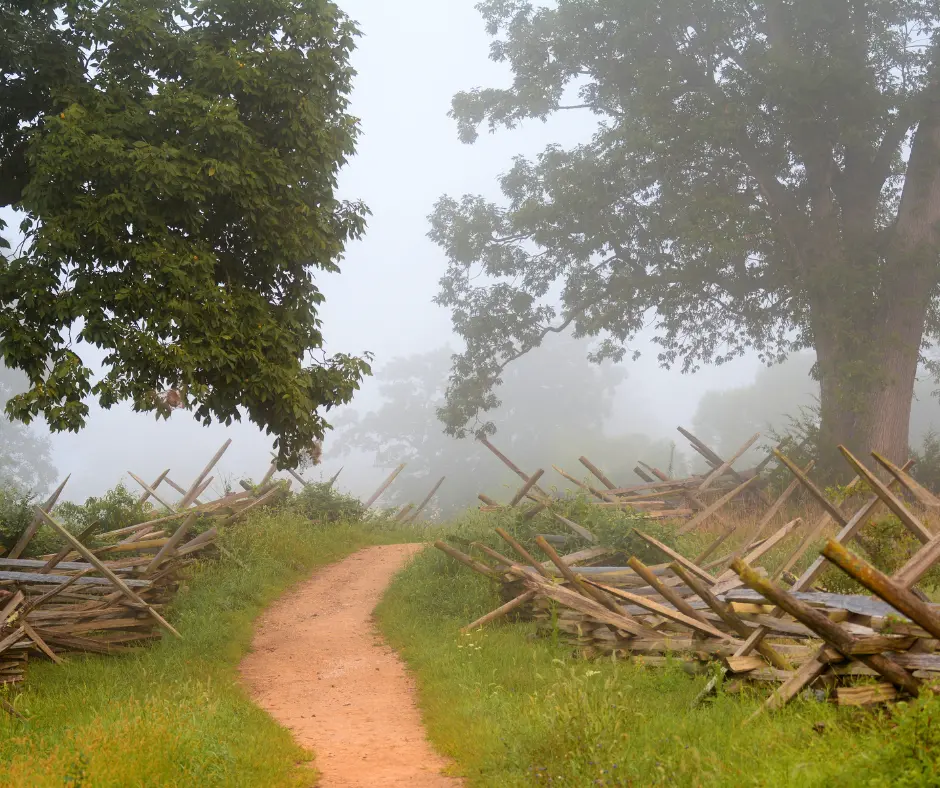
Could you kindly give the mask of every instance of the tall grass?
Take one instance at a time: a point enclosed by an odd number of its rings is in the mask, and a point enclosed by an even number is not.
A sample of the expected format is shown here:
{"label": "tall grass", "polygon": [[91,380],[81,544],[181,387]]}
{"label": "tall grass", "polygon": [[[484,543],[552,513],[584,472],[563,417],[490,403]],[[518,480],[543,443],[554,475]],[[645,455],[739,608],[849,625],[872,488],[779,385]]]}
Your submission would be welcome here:
{"label": "tall grass", "polygon": [[226,534],[225,545],[237,559],[200,564],[183,589],[169,616],[185,639],[165,639],[128,657],[71,657],[63,667],[32,664],[25,689],[13,702],[29,721],[24,724],[0,713],[0,787],[117,788],[127,786],[187,786],[264,787],[310,786],[313,781],[308,755],[293,743],[288,733],[252,704],[237,680],[236,665],[249,646],[253,619],[276,596],[315,567],[337,560],[366,544],[400,541],[413,535],[369,530],[365,524],[314,525],[301,515],[287,510],[259,514]]}
{"label": "tall grass", "polygon": [[471,786],[853,786],[936,786],[940,780],[940,701],[931,697],[891,712],[847,710],[814,701],[797,701],[775,716],[764,715],[745,727],[745,720],[758,706],[764,695],[733,696],[722,693],[708,705],[690,711],[689,706],[708,676],[688,676],[679,662],[666,669],[602,660],[583,663],[557,638],[536,638],[530,624],[505,623],[462,637],[458,628],[499,604],[492,586],[435,551],[425,551],[396,579],[377,612],[382,629],[417,675],[422,709],[434,744],[452,759]]}

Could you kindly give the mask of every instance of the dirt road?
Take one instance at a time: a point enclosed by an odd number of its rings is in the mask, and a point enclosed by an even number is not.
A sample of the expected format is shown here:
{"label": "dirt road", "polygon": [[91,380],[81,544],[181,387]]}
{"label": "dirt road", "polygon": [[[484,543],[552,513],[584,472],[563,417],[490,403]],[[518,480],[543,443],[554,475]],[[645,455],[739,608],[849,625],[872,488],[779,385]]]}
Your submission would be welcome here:
{"label": "dirt road", "polygon": [[372,613],[390,579],[422,545],[393,545],[367,548],[319,572],[279,600],[259,619],[250,654],[243,660],[240,671],[255,701],[292,732],[299,744],[315,752],[322,788],[377,788],[401,786],[412,788],[459,788],[461,781],[440,775],[446,763],[429,745],[415,704],[413,683],[396,653],[384,643],[373,624]]}

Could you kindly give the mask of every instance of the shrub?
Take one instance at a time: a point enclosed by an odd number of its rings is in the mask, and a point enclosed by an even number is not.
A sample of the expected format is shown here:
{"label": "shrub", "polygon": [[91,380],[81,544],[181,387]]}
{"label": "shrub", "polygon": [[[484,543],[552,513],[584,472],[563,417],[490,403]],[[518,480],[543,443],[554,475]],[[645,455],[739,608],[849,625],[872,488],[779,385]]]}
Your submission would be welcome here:
{"label": "shrub", "polygon": [[[918,539],[906,529],[897,517],[889,513],[873,519],[856,538],[851,549],[859,552],[873,565],[886,574],[891,575],[897,572],[922,545]],[[834,593],[863,594],[868,593],[862,586],[836,567],[830,566],[819,580],[824,588]],[[918,584],[923,588],[940,588],[940,566],[936,566],[925,575]]]}
{"label": "shrub", "polygon": [[327,482],[309,483],[305,488],[291,498],[290,508],[308,519],[328,522],[347,521],[361,521],[365,514],[365,509],[359,500],[347,494],[338,491]]}
{"label": "shrub", "polygon": [[5,554],[14,546],[33,519],[36,505],[36,497],[34,493],[23,491],[13,486],[0,487],[0,544]]}
{"label": "shrub", "polygon": [[90,497],[82,504],[67,502],[59,504],[55,510],[56,516],[63,525],[76,532],[84,530],[95,522],[99,523],[98,532],[105,532],[122,528],[151,519],[155,516],[153,506],[148,502],[140,504],[139,499],[121,483],[100,497]]}

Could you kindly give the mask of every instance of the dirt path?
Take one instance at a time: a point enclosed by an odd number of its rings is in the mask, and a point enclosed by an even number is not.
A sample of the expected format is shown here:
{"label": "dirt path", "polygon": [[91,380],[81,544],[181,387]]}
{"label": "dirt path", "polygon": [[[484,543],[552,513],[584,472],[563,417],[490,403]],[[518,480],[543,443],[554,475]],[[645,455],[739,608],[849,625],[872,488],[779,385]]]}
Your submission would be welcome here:
{"label": "dirt path", "polygon": [[439,774],[446,763],[428,744],[414,700],[414,686],[399,658],[375,630],[371,614],[392,577],[422,545],[393,545],[367,548],[324,569],[279,600],[259,619],[250,654],[241,662],[241,674],[256,702],[292,732],[298,744],[315,752],[322,788],[352,788],[408,786],[412,788],[458,788],[462,781]]}

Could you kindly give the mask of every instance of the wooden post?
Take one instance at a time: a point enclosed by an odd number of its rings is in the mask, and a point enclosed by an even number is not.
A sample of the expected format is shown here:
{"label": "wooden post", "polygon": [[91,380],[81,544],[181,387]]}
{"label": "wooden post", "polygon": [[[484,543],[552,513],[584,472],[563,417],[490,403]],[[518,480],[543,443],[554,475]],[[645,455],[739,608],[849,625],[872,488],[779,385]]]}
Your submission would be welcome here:
{"label": "wooden post", "polygon": [[478,499],[484,503],[482,504],[489,506],[498,507],[501,505],[493,499],[489,497],[484,494],[478,494]]}
{"label": "wooden post", "polygon": [[[39,571],[40,574],[51,573],[54,568],[67,557],[72,550],[70,544],[62,548],[50,559],[43,566]],[[77,539],[82,542],[89,538],[100,525],[100,521],[96,520],[89,526],[80,533]]]}
{"label": "wooden post", "polygon": [[634,532],[648,543],[663,552],[667,557],[679,563],[684,566],[703,580],[710,585],[714,585],[716,581],[713,577],[688,559],[666,545],[652,537],[634,528]]}
{"label": "wooden post", "polygon": [[[477,439],[487,448],[511,470],[525,482],[529,480],[529,476],[524,472],[510,460],[491,443],[484,436]],[[548,498],[548,493],[543,490],[540,487],[534,486],[535,491]]]}
{"label": "wooden post", "polygon": [[482,543],[478,542],[472,542],[470,547],[475,547],[487,555],[505,566],[509,567],[515,564],[515,562],[497,551]]}
{"label": "wooden post", "polygon": [[521,487],[516,493],[510,502],[509,507],[512,508],[519,504],[529,493],[539,480],[544,473],[544,469],[538,469],[525,481]]}
{"label": "wooden post", "polygon": [[730,470],[734,462],[738,460],[760,437],[760,432],[748,439],[730,459],[724,462],[716,468],[709,474],[698,488],[698,494],[706,492],[710,486],[722,476]]}
{"label": "wooden post", "polygon": [[[184,489],[168,476],[164,477],[165,482],[182,496],[185,496],[186,490]],[[197,505],[203,505],[203,503],[198,497],[215,477],[209,477],[203,484],[193,501]],[[157,489],[157,484],[150,485],[154,488],[152,489]],[[144,492],[144,496],[149,497],[149,493]]]}
{"label": "wooden post", "polygon": [[650,483],[654,483],[654,478],[647,473],[639,466],[639,465],[632,470],[638,476],[645,482]]}
{"label": "wooden post", "polygon": [[922,547],[896,574],[896,579],[907,587],[913,586],[940,558],[940,534],[930,542]]}
{"label": "wooden post", "polygon": [[610,490],[616,489],[616,486],[610,481],[607,476],[588,460],[585,456],[581,456],[578,461],[603,484]]}
{"label": "wooden post", "polygon": [[[305,480],[293,469],[286,469],[289,474],[301,485],[301,488],[307,487],[309,483]],[[270,478],[274,474],[269,471],[262,484],[266,483]],[[271,467],[276,467],[273,463]]]}
{"label": "wooden post", "polygon": [[[720,601],[701,580],[678,563],[674,562],[670,566],[670,570],[688,585],[719,617],[734,632],[745,639],[749,637],[752,630],[728,605]],[[770,664],[779,669],[788,670],[792,668],[788,660],[767,644],[761,643],[758,650]]]}
{"label": "wooden post", "polygon": [[412,514],[407,518],[405,522],[408,523],[414,522],[416,519],[426,507],[446,479],[446,477],[440,477],[442,478],[438,481]]}
{"label": "wooden post", "polygon": [[855,638],[821,612],[792,596],[762,577],[748,565],[739,559],[735,559],[732,565],[735,571],[745,584],[810,628],[847,658],[857,659],[876,671],[897,687],[916,697],[919,693],[920,682],[905,669],[882,654],[862,655],[854,653]]}
{"label": "wooden post", "polygon": [[699,635],[704,635],[726,641],[734,640],[730,636],[716,628],[706,621],[702,621],[699,617],[691,617],[679,611],[668,608],[656,602],[649,597],[636,594],[614,587],[605,585],[589,579],[585,577],[584,582],[590,587],[595,588],[616,598],[645,609],[650,612],[689,628]]}
{"label": "wooden post", "polygon": [[[856,513],[834,539],[841,544],[848,544],[868,521],[881,504],[881,498],[873,495]],[[793,589],[795,591],[804,591],[811,587],[822,572],[825,565],[825,559],[820,555],[799,579]],[[904,465],[904,470],[908,470],[915,464],[911,459]],[[888,486],[895,489],[898,484],[895,480]]]}
{"label": "wooden post", "polygon": [[829,515],[841,526],[845,527],[847,519],[840,509],[828,499],[826,495],[809,479],[793,461],[776,449],[772,451],[779,461],[790,471],[824,508]]}
{"label": "wooden post", "polygon": [[277,471],[277,465],[276,460],[271,462],[267,471],[259,484],[259,487],[262,487],[271,481],[271,480]]}
{"label": "wooden post", "polygon": [[407,517],[414,507],[414,503],[408,503],[401,508],[397,514],[394,519],[397,522],[402,522],[406,516]]}
{"label": "wooden post", "polygon": [[678,610],[688,616],[696,619],[703,623],[707,623],[706,619],[673,589],[666,585],[642,562],[634,556],[628,560],[628,565],[662,597],[673,605]]}
{"label": "wooden post", "polygon": [[[159,486],[168,475],[170,469],[168,468],[160,474],[154,482],[149,486],[156,490]],[[142,505],[147,501],[151,494],[147,488],[138,499],[138,505]],[[171,486],[175,486],[170,482]]]}
{"label": "wooden post", "polygon": [[152,497],[166,509],[172,513],[176,511],[173,506],[162,499],[153,488],[132,472],[127,471],[128,475],[144,489]]}
{"label": "wooden post", "polygon": [[840,445],[839,450],[861,477],[865,479],[890,510],[901,520],[902,524],[923,543],[930,542],[933,537],[932,532],[924,526],[922,522],[909,511],[895,494],[885,485],[845,447]]}
{"label": "wooden post", "polygon": [[[561,559],[551,545],[541,536],[536,536],[535,540],[539,547],[548,557],[571,587],[583,595],[593,599],[615,613],[623,614],[618,605],[612,601],[610,597],[581,581]],[[640,623],[633,621],[638,625]]]}
{"label": "wooden post", "polygon": [[199,488],[203,481],[208,475],[218,462],[231,444],[232,440],[228,439],[212,458],[195,480],[187,493],[179,503],[179,508],[184,509],[190,505],[197,496]]}
{"label": "wooden post", "polygon": [[883,599],[928,632],[935,638],[940,639],[940,615],[913,593],[909,589],[903,582],[899,582],[884,574],[833,540],[829,540],[823,550],[823,555],[848,575],[872,592]]}
{"label": "wooden post", "polygon": [[690,532],[703,523],[756,481],[760,477],[754,476],[742,483],[697,514],[684,526],[677,533],[681,535]]}
{"label": "wooden post", "polygon": [[553,516],[568,527],[584,540],[596,544],[597,542],[597,538],[593,533],[576,523],[552,511]]}
{"label": "wooden post", "polygon": [[466,633],[479,628],[493,621],[503,617],[517,608],[532,600],[538,593],[534,590],[529,590],[517,597],[471,623],[463,627],[459,632]]}
{"label": "wooden post", "polygon": [[328,487],[332,488],[345,466],[342,466],[327,483]]}
{"label": "wooden post", "polygon": [[547,578],[551,577],[549,573],[542,564],[535,559],[524,547],[507,532],[501,528],[494,529],[498,535],[511,546],[516,553],[530,566],[538,572],[542,577]]}
{"label": "wooden post", "polygon": [[491,579],[496,580],[500,579],[499,575],[487,565],[479,562],[440,540],[434,541],[434,546],[449,556],[473,570]]}
{"label": "wooden post", "polygon": [[125,584],[114,572],[98,559],[98,557],[48,514],[38,507],[37,511],[46,522],[51,527],[71,544],[73,548],[102,574],[110,580],[121,592],[125,596],[136,605],[141,607],[163,627],[177,638],[182,638],[179,632],[171,625],[155,610]]}
{"label": "wooden post", "polygon": [[[10,552],[7,557],[15,559],[20,557],[25,550],[31,540],[35,535],[43,521],[43,517],[36,515]],[[70,478],[69,474],[41,508],[44,513],[49,513],[55,505],[64,488]]]}
{"label": "wooden post", "polygon": [[578,487],[601,500],[614,503],[618,502],[617,497],[603,492],[577,479],[553,464],[553,469],[560,475]]}
{"label": "wooden post", "polygon": [[182,540],[198,516],[194,513],[189,515],[177,529],[163,547],[158,552],[142,573],[144,577],[150,575],[163,561],[168,556],[174,551],[176,547]]}
{"label": "wooden post", "polygon": [[903,486],[910,492],[921,505],[930,510],[940,510],[940,500],[908,474],[906,470],[897,466],[877,452],[871,452],[874,459],[883,467]]}
{"label": "wooden post", "polygon": [[[784,539],[803,522],[801,518],[798,518],[785,524],[773,535],[751,551],[743,560],[751,564],[756,561]],[[734,572],[730,569],[718,576],[717,582],[719,583],[734,577]]]}
{"label": "wooden post", "polygon": [[368,500],[363,506],[365,509],[369,509],[390,486],[406,466],[406,463],[402,463],[388,476],[382,484]]}
{"label": "wooden post", "polygon": [[222,528],[230,525],[241,518],[251,510],[271,501],[271,499],[286,492],[285,488],[281,487],[275,487],[262,495],[218,524],[217,528]]}

